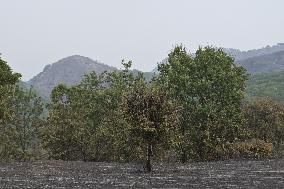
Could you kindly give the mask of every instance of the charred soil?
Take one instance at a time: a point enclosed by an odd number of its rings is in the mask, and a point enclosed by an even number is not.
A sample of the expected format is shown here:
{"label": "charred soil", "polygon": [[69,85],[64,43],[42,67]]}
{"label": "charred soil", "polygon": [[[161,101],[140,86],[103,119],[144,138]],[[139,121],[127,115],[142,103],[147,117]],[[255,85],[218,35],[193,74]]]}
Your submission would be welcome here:
{"label": "charred soil", "polygon": [[284,159],[276,159],[272,160],[254,161],[248,160],[232,161],[205,162],[186,164],[154,164],[152,173],[144,173],[141,166],[133,164],[107,163],[81,162],[48,161],[7,163],[0,163],[0,188],[284,188]]}

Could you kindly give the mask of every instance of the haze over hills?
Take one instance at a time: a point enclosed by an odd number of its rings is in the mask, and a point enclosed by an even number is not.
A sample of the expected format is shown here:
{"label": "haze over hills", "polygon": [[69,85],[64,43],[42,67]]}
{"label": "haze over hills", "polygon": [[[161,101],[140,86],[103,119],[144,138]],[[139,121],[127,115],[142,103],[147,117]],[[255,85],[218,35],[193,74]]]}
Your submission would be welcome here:
{"label": "haze over hills", "polygon": [[[236,58],[236,63],[246,68],[250,74],[261,73],[269,73],[268,75],[264,74],[257,74],[257,76],[252,76],[248,83],[247,94],[248,92],[250,97],[256,94],[265,95],[262,91],[266,91],[269,89],[263,89],[269,87],[264,83],[269,83],[269,79],[280,78],[277,81],[270,83],[270,88],[275,85],[281,97],[282,93],[278,89],[282,84],[282,76],[280,79],[281,72],[274,73],[275,70],[279,71],[283,70],[284,75],[284,44],[278,44],[276,45],[254,50],[245,51],[241,51],[234,49],[223,49]],[[105,71],[112,71],[117,70],[116,68],[100,63],[84,56],[74,55],[60,60],[57,62],[46,66],[43,71],[29,81],[28,84],[33,86],[36,91],[43,97],[48,98],[53,88],[57,85],[61,83],[72,85],[79,83],[85,74],[94,71],[99,74]],[[157,73],[157,67],[151,71],[153,72],[145,72],[144,74],[146,79],[150,80],[153,75]],[[138,70],[133,70],[134,73],[138,73]],[[262,82],[261,87],[258,81]],[[166,63],[166,59],[161,62]],[[273,76],[275,73],[277,76]],[[257,90],[258,87],[261,90]]]}
{"label": "haze over hills", "polygon": [[284,70],[284,49],[283,51],[275,52],[271,54],[267,54],[259,56],[253,57],[239,61],[236,61],[236,63],[242,66],[247,69],[248,73],[258,73],[271,72],[275,71]]}

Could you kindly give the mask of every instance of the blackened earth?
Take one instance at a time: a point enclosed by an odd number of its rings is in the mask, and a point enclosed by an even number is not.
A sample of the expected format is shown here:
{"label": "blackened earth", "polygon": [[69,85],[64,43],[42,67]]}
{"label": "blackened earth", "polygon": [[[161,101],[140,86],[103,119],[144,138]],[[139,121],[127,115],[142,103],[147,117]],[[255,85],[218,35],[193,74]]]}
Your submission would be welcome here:
{"label": "blackened earth", "polygon": [[243,160],[241,161],[229,161],[207,162],[193,163],[184,165],[180,164],[155,164],[153,172],[149,174],[142,172],[142,166],[131,164],[80,162],[49,161],[39,162],[7,163],[0,163],[0,188],[284,188],[284,159],[256,161]]}

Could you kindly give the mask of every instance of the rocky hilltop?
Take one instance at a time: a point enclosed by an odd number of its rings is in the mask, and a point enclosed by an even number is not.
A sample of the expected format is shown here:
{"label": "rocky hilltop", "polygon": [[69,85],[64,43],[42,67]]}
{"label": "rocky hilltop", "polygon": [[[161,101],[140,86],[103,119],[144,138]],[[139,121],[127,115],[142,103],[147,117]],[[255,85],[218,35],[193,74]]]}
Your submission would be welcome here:
{"label": "rocky hilltop", "polygon": [[83,56],[76,55],[70,56],[62,59],[55,63],[45,66],[42,72],[37,75],[27,83],[32,86],[38,92],[40,96],[48,98],[53,88],[58,84],[63,83],[69,85],[73,85],[81,81],[85,74],[94,71],[99,74],[105,71],[112,71],[117,69],[101,63],[100,63],[89,58]]}

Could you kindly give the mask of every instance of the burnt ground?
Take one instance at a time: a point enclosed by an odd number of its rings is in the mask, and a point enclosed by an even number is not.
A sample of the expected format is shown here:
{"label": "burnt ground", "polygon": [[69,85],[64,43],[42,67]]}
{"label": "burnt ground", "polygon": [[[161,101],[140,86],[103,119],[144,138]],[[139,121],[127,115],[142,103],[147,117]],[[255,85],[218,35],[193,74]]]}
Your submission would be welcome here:
{"label": "burnt ground", "polygon": [[154,173],[148,174],[141,171],[141,166],[130,164],[106,163],[52,161],[37,162],[7,163],[0,163],[0,188],[284,188],[284,159],[277,160],[251,161],[247,160],[239,161],[229,161],[207,162],[193,163],[184,165],[180,164],[173,165],[167,164],[158,164],[154,165]]}

